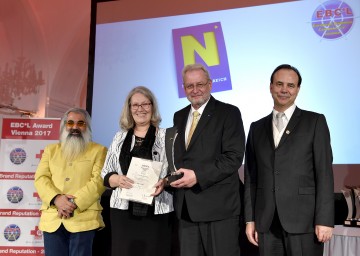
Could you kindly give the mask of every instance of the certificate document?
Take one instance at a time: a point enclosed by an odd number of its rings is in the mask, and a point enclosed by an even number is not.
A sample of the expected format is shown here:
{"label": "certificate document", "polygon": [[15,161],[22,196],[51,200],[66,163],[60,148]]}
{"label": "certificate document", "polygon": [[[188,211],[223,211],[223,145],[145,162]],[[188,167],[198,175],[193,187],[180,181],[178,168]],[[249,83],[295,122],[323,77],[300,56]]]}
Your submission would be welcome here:
{"label": "certificate document", "polygon": [[133,156],[127,173],[127,177],[134,181],[132,188],[128,189],[123,188],[120,193],[120,198],[132,201],[146,204],[151,205],[153,200],[153,196],[149,196],[157,189],[153,186],[158,182],[162,166],[162,162],[161,162],[134,157]]}

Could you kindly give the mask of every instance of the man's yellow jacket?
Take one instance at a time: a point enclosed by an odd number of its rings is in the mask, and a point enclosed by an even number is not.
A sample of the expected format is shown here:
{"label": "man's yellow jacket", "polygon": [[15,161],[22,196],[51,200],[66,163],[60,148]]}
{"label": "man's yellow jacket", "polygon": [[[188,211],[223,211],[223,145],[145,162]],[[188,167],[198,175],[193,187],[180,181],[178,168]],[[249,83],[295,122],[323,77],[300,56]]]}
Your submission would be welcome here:
{"label": "man's yellow jacket", "polygon": [[[48,232],[55,232],[62,223],[69,232],[78,232],[92,230],[104,227],[104,223],[101,214],[102,208],[100,204],[100,198],[105,189],[100,173],[104,162],[107,150],[106,147],[96,143],[90,142],[85,152],[75,160],[71,162],[67,162],[63,157],[60,143],[48,145],[45,149],[35,174],[35,186],[42,201],[39,229]],[[52,199],[59,194],[66,194],[75,196],[75,202],[77,206],[72,217],[65,219],[58,217],[57,209],[55,205],[50,205]]]}

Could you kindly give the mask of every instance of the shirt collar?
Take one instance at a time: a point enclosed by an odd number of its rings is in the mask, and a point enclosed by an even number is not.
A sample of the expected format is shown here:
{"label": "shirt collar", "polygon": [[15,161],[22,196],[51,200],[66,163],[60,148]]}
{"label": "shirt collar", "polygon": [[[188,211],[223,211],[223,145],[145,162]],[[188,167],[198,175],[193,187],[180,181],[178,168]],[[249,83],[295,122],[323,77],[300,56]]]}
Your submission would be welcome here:
{"label": "shirt collar", "polygon": [[[294,104],[291,106],[282,113],[284,113],[287,120],[291,120],[290,119],[296,108],[296,105]],[[276,114],[280,112],[274,109],[273,110],[273,119],[277,118],[276,117]]]}

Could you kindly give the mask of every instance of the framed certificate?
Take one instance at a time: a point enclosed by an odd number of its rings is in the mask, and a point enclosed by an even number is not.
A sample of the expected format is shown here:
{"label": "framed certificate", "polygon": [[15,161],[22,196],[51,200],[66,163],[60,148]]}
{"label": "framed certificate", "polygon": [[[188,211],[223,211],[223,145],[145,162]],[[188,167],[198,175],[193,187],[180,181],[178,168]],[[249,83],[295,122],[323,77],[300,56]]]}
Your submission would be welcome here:
{"label": "framed certificate", "polygon": [[120,198],[132,201],[146,204],[151,205],[153,201],[153,196],[150,195],[155,192],[156,188],[153,186],[158,182],[162,166],[162,162],[161,162],[134,157],[133,156],[127,173],[127,177],[134,181],[132,188],[128,189],[123,188],[120,193]]}

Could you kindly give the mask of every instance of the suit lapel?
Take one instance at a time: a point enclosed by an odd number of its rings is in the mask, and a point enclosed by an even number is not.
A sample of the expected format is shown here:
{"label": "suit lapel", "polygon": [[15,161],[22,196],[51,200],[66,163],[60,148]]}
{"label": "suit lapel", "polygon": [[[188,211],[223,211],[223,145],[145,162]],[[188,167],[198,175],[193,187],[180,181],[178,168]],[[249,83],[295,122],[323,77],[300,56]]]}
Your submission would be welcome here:
{"label": "suit lapel", "polygon": [[292,133],[297,124],[299,123],[301,115],[301,111],[297,106],[292,116],[289,121],[288,125],[287,125],[279,143],[278,147],[285,143],[288,137],[291,136]]}
{"label": "suit lapel", "polygon": [[185,151],[185,138],[186,126],[188,117],[191,107],[190,105],[184,109],[181,113],[181,115],[179,118],[180,122],[178,127],[178,135],[176,141],[176,143],[180,143],[180,147],[181,151]]}
{"label": "suit lapel", "polygon": [[272,113],[266,117],[265,124],[265,128],[267,135],[268,138],[270,142],[270,145],[272,145],[272,148],[275,148],[273,133],[272,118]]}

